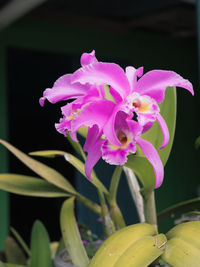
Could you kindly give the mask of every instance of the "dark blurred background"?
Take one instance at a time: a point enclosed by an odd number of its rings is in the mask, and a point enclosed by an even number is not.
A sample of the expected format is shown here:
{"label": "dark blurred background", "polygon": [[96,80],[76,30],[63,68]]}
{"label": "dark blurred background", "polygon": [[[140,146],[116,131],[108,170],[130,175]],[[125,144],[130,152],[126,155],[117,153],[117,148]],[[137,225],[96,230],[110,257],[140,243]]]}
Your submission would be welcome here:
{"label": "dark blurred background", "polygon": [[[198,73],[199,59],[199,42],[200,30],[199,26],[200,10],[198,1],[152,0],[129,1],[125,0],[98,1],[30,0],[0,0],[0,137],[6,140],[26,153],[36,150],[50,149],[63,150],[73,152],[71,147],[64,137],[55,131],[54,124],[60,117],[60,104],[52,105],[47,102],[44,108],[40,107],[38,101],[42,94],[44,89],[52,86],[55,80],[63,74],[75,71],[80,65],[80,55],[84,52],[90,52],[95,48],[97,58],[102,61],[113,61],[124,67],[131,64],[135,67],[144,66],[145,72],[152,69],[160,69],[173,70],[191,81],[194,85],[195,97],[193,97],[185,90],[178,88],[177,92],[178,100],[177,126],[173,148],[165,170],[165,179],[162,187],[156,190],[156,202],[158,211],[178,202],[199,196],[200,189],[199,174],[199,151],[194,148],[195,140],[200,133],[199,124],[199,77]],[[28,242],[33,220],[39,219],[45,224],[52,240],[58,240],[60,236],[59,225],[59,212],[63,199],[51,199],[33,198],[0,192],[0,249],[3,249],[3,241],[8,232],[8,227],[12,226],[18,230]],[[84,195],[92,199],[96,199],[96,190],[68,164],[61,158],[42,161],[58,170]],[[121,178],[119,190],[119,202],[128,224],[139,221],[130,196],[125,177]],[[33,175],[23,164],[1,147],[0,152],[0,171]],[[89,224],[95,232],[100,233],[101,226],[91,214],[78,204],[76,212],[79,220]],[[100,162],[97,167],[97,172],[104,183],[108,185],[112,168],[106,164]],[[168,221],[162,223],[161,228],[167,230],[170,225]]]}

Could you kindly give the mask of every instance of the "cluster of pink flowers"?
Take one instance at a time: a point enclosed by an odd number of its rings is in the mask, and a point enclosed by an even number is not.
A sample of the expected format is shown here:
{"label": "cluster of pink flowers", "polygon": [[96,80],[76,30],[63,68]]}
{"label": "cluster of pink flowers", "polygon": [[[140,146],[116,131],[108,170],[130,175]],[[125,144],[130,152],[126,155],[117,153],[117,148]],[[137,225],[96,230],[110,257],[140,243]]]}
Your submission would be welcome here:
{"label": "cluster of pink flowers", "polygon": [[[87,157],[85,165],[85,172],[87,177],[91,179],[91,171],[100,158],[110,164],[119,165],[125,165],[128,155],[136,152],[138,145],[146,157],[152,165],[154,169],[156,179],[155,188],[159,187],[162,183],[164,174],[163,165],[156,150],[152,144],[141,138],[142,134],[151,128],[154,122],[157,121],[162,129],[163,137],[163,142],[161,148],[165,147],[169,139],[169,134],[167,126],[159,111],[160,111],[158,104],[164,101],[165,91],[168,86],[176,86],[186,88],[190,93],[194,94],[191,83],[173,71],[155,70],[150,71],[143,75],[143,67],[136,69],[132,66],[126,67],[125,71],[118,65],[114,63],[99,62],[95,56],[95,52],[83,53],[81,57],[81,67],[72,74],[67,74],[61,77],[54,83],[53,87],[45,90],[40,100],[40,104],[43,106],[46,98],[50,103],[71,99],[75,99],[61,108],[63,116],[56,125],[57,131],[65,135],[69,133],[73,140],[77,142],[77,132],[80,127],[88,126],[88,134],[84,145],[84,149],[87,153]],[[106,99],[106,90],[108,90],[114,100]]]}

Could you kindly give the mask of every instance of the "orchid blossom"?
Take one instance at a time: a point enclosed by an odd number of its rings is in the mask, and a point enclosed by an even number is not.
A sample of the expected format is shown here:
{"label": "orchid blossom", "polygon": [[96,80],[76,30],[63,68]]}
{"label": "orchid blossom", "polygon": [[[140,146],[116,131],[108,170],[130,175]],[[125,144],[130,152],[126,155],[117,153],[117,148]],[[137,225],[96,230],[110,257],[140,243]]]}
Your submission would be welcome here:
{"label": "orchid blossom", "polygon": [[[58,102],[67,100],[72,99],[76,99],[61,108],[63,118],[60,119],[60,122],[55,125],[58,132],[62,133],[66,136],[68,131],[74,141],[78,142],[77,137],[77,131],[80,127],[85,126],[93,127],[92,126],[97,123],[100,128],[102,124],[102,116],[104,123],[105,117],[108,119],[114,107],[114,103],[105,99],[105,89],[101,86],[96,87],[87,83],[87,84],[82,85],[79,83],[71,83],[73,74],[67,74],[60,77],[54,84],[52,88],[48,88],[44,91],[43,95],[40,99],[40,105],[43,106],[46,99],[53,104]],[[93,57],[89,55],[86,58],[82,56],[81,62],[82,66],[92,63],[94,60],[92,61]],[[90,115],[93,114],[93,117]]]}
{"label": "orchid blossom", "polygon": [[136,69],[131,66],[127,67],[125,72],[119,65],[112,63],[98,62],[93,51],[91,54],[83,54],[83,58],[90,57],[91,63],[82,67],[73,74],[72,83],[77,82],[81,84],[85,84],[89,83],[97,86],[110,85],[110,92],[114,99],[116,104],[112,114],[109,119],[108,123],[104,127],[104,133],[112,144],[119,146],[120,144],[114,130],[115,117],[119,111],[123,111],[131,116],[136,113],[138,122],[143,128],[143,132],[147,131],[153,124],[155,120],[159,123],[163,133],[163,142],[160,148],[165,147],[169,139],[169,134],[167,126],[164,120],[159,112],[160,110],[158,105],[164,100],[165,91],[168,86],[176,86],[186,88],[193,96],[194,92],[191,83],[173,71],[155,70],[150,71],[143,75],[143,67]]}
{"label": "orchid blossom", "polygon": [[[167,86],[179,86],[187,89],[193,94],[192,86],[189,81],[184,79],[174,72],[157,70],[151,71],[142,76],[143,72],[143,68],[136,69],[132,67],[127,67],[125,72],[118,64],[98,62],[95,56],[95,51],[89,53],[84,53],[81,57],[81,63],[82,67],[72,74],[68,74],[61,77],[56,81],[51,89],[47,88],[40,99],[40,104],[43,106],[46,99],[51,103],[55,103],[62,100],[75,99],[61,108],[63,116],[55,126],[58,131],[66,136],[68,130],[73,140],[77,142],[77,130],[83,126],[88,126],[88,132],[84,148],[84,150],[88,153],[85,165],[85,171],[88,178],[91,178],[91,173],[93,168],[100,158],[111,164],[118,165],[122,165],[126,163],[128,155],[136,152],[137,146],[139,146],[148,160],[153,166],[156,178],[156,182],[155,187],[159,187],[162,182],[164,174],[163,165],[155,148],[147,141],[142,139],[141,135],[150,128],[156,119],[160,125],[163,133],[163,147],[167,144],[169,137],[167,126],[159,112],[159,108],[158,104],[162,102],[164,98],[164,93]],[[109,85],[113,101],[106,98],[104,85]],[[136,121],[132,119],[135,113],[137,117]]]}
{"label": "orchid blossom", "polygon": [[101,157],[108,163],[114,165],[123,165],[127,162],[127,155],[136,153],[137,148],[136,144],[140,147],[144,154],[151,164],[154,170],[155,175],[156,179],[155,188],[159,187],[162,183],[164,175],[164,170],[163,165],[156,150],[152,144],[145,140],[140,137],[142,133],[143,128],[138,122],[131,120],[127,114],[121,111],[117,113],[114,127],[116,135],[121,145],[115,145],[109,142],[105,135],[102,135],[103,131],[99,133],[99,128],[95,125],[89,129],[87,138],[85,144],[84,149],[88,154],[85,165],[85,171],[88,178],[92,177],[91,176],[91,172],[94,166],[98,161]]}

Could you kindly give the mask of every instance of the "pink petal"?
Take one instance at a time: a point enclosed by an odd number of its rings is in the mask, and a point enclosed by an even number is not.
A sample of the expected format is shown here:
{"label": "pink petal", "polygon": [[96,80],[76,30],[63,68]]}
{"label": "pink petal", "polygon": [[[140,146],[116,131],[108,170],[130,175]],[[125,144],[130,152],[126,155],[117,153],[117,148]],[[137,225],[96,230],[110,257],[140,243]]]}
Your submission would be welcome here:
{"label": "pink petal", "polygon": [[139,123],[130,119],[127,119],[127,124],[129,129],[135,138],[138,136],[140,136],[142,134],[143,128]]}
{"label": "pink petal", "polygon": [[103,129],[105,135],[109,142],[113,144],[113,145],[120,146],[121,144],[116,135],[116,133],[115,126],[117,113],[120,112],[121,108],[121,106],[119,105],[115,105],[115,106],[112,113],[109,118],[109,119],[105,125]]}
{"label": "pink petal", "polygon": [[85,164],[85,172],[87,177],[91,180],[91,173],[93,168],[101,157],[102,156],[101,147],[102,145],[105,141],[102,139],[100,139],[92,145],[89,150],[88,153]]}
{"label": "pink petal", "polygon": [[154,121],[152,122],[153,121],[146,123],[143,127],[142,134],[149,130],[153,125]]}
{"label": "pink petal", "polygon": [[137,137],[137,143],[138,145],[141,149],[146,157],[149,161],[153,167],[155,174],[156,179],[155,184],[155,188],[158,188],[162,183],[164,176],[164,168],[157,151],[156,150],[152,144],[145,140],[139,137]]}
{"label": "pink petal", "polygon": [[122,97],[120,95],[116,90],[111,87],[113,86],[110,86],[110,93],[111,95],[114,99],[117,104],[123,101]]}
{"label": "pink petal", "polygon": [[44,104],[45,99],[52,103],[56,103],[56,102],[73,98],[84,95],[88,92],[90,86],[86,85],[85,86],[78,83],[73,83],[72,85],[71,80],[73,75],[71,74],[67,74],[63,76],[62,76],[55,82],[53,87],[51,89],[49,88],[46,89],[43,94],[43,97],[40,98],[40,105],[43,106]]}
{"label": "pink petal", "polygon": [[72,121],[71,126],[71,130],[73,131],[77,131],[80,127],[85,126],[91,127],[96,124],[97,126],[98,124],[99,129],[102,129],[108,120],[111,115],[115,105],[115,103],[111,101],[107,100],[100,100],[98,101],[92,102],[85,105],[79,115]]}
{"label": "pink petal", "polygon": [[73,84],[74,82],[78,82],[82,84],[86,84],[87,83],[97,85],[109,85],[113,87],[121,96],[123,98],[129,94],[130,90],[130,86],[127,78],[122,68],[118,65],[114,63],[110,63],[96,62],[98,63],[91,64],[83,67],[76,71],[73,76],[72,80]]}
{"label": "pink petal", "polygon": [[112,149],[112,145],[107,141],[102,145],[102,156],[103,160],[104,160],[108,163],[112,165],[123,165],[126,163],[128,154],[133,153],[135,153],[136,149],[136,147],[134,143],[132,141],[126,148]]}
{"label": "pink petal", "polygon": [[135,85],[137,81],[137,77],[141,77],[143,74],[143,67],[141,67],[137,69],[133,68],[135,67],[129,66],[127,67],[126,68],[126,75],[129,81],[129,82],[131,89],[132,90],[133,90]]}
{"label": "pink petal", "polygon": [[83,53],[81,57],[81,65],[83,66],[91,64],[98,62],[95,56],[95,50],[94,50],[90,53]]}
{"label": "pink petal", "polygon": [[176,73],[172,71],[157,70],[153,70],[148,72],[140,78],[136,85],[134,89],[134,91],[139,93],[142,95],[147,95],[155,99],[157,103],[159,103],[163,101],[166,88],[169,86],[174,86],[181,87],[186,89],[193,95],[194,93],[192,85],[189,81],[185,79]]}
{"label": "pink petal", "polygon": [[161,115],[160,114],[159,112],[157,115],[157,118],[156,119],[160,126],[162,130],[163,136],[163,142],[160,148],[160,149],[164,148],[167,144],[169,140],[169,133],[168,128],[165,121]]}
{"label": "pink petal", "polygon": [[84,145],[84,151],[89,151],[90,148],[96,141],[101,134],[99,134],[99,129],[97,125],[96,125],[92,126],[92,127],[88,129],[87,137]]}

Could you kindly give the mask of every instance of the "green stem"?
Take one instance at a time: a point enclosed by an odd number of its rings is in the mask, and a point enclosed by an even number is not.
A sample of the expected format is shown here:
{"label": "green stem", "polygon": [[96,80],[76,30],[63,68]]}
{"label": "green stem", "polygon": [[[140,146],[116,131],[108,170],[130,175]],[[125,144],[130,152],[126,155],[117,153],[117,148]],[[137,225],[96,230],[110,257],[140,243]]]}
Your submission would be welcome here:
{"label": "green stem", "polygon": [[117,191],[121,175],[122,169],[122,167],[121,166],[117,166],[115,169],[115,170],[112,176],[109,190],[110,193],[109,202],[112,202],[116,200]]}
{"label": "green stem", "polygon": [[144,198],[144,206],[145,220],[146,222],[153,225],[156,229],[157,231],[157,219],[156,206],[155,202],[154,191],[152,191],[148,196],[145,200]]}
{"label": "green stem", "polygon": [[75,196],[77,201],[81,202],[84,205],[95,213],[99,215],[100,217],[101,215],[101,207],[97,204],[90,200],[79,194],[78,194],[76,195]]}
{"label": "green stem", "polygon": [[101,215],[103,222],[104,231],[107,236],[109,236],[113,233],[115,232],[115,227],[112,220],[111,219],[109,211],[107,206],[105,200],[103,192],[98,190],[99,198],[101,205]]}
{"label": "green stem", "polygon": [[110,211],[111,217],[115,225],[116,230],[123,228],[126,226],[123,216],[119,207],[116,202],[112,202],[110,205]]}
{"label": "green stem", "polygon": [[111,217],[115,225],[116,229],[120,229],[126,226],[125,223],[124,219],[116,200],[117,196],[117,191],[121,175],[122,171],[122,167],[121,166],[117,166],[112,176],[110,186],[109,192],[110,192],[109,196],[108,201],[110,205],[110,209]]}

